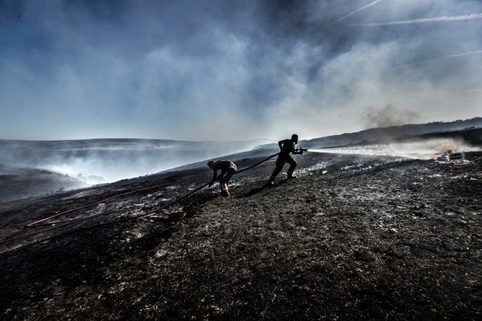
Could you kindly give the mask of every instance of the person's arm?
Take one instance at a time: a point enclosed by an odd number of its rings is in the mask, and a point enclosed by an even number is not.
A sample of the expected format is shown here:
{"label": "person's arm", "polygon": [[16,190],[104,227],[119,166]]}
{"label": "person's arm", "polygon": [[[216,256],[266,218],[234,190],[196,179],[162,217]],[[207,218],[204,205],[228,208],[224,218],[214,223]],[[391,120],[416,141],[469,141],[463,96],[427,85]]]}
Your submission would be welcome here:
{"label": "person's arm", "polygon": [[209,187],[213,185],[216,179],[217,175],[217,170],[215,169],[213,169],[213,176],[211,182],[209,183]]}
{"label": "person's arm", "polygon": [[302,155],[303,153],[303,149],[301,148],[295,148],[295,144],[293,144],[292,147],[292,152],[293,154],[297,154]]}

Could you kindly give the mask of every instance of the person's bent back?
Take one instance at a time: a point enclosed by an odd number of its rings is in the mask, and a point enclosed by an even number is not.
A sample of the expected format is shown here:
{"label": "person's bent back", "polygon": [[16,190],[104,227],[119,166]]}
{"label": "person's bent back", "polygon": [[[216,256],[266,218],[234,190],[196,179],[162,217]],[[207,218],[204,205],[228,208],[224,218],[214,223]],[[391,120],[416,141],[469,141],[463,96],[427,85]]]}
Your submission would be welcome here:
{"label": "person's bent back", "polygon": [[[235,163],[230,161],[222,160],[217,161],[208,161],[208,165],[213,171],[213,176],[211,181],[209,185],[210,187],[217,179],[220,185],[221,195],[225,196],[229,196],[228,185],[229,181],[236,171],[237,167]],[[219,175],[216,173],[220,171]]]}

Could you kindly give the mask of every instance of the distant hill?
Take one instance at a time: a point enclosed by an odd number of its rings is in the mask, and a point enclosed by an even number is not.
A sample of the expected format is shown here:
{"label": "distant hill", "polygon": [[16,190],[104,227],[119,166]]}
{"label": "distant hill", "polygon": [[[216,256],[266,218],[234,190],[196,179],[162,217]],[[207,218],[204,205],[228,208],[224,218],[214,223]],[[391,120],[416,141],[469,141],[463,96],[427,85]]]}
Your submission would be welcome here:
{"label": "distant hill", "polygon": [[23,168],[0,165],[0,202],[12,201],[13,200],[38,196],[42,196],[58,192],[86,187],[86,184],[74,178],[44,170],[29,168]]}
{"label": "distant hill", "polygon": [[203,142],[189,141],[143,139],[92,139],[90,140],[37,141],[0,140],[0,164],[3,164],[44,169],[78,178],[90,184],[106,181],[110,182],[126,178],[136,177],[157,172],[204,159],[247,150],[267,141],[265,140],[220,142],[216,141],[207,141]]}
{"label": "distant hill", "polygon": [[479,117],[467,120],[459,120],[451,122],[435,122],[424,124],[411,124],[399,126],[395,126],[380,128],[373,128],[353,133],[345,133],[340,135],[336,135],[312,139],[303,142],[304,145],[308,147],[325,148],[343,146],[376,143],[383,143],[430,134],[439,133],[444,133],[472,129],[482,128],[482,118]]}
{"label": "distant hill", "polygon": [[[301,140],[298,145],[305,148],[327,148],[358,145],[385,143],[407,140],[437,138],[443,137],[458,138],[462,138],[467,142],[476,145],[482,145],[482,117],[466,120],[460,120],[452,122],[438,122],[423,124],[396,126],[381,128],[374,128],[352,133],[347,133],[308,140]],[[274,143],[261,145],[251,150],[243,152],[226,155],[222,158],[234,160],[240,160],[259,157],[264,157],[279,151],[278,145]],[[175,169],[185,169],[205,166],[207,159],[202,161],[181,166]]]}
{"label": "distant hill", "polygon": [[[278,144],[263,144],[266,140],[221,142],[210,141],[206,142],[144,139],[94,139],[92,140],[30,141],[0,140],[0,164],[22,168],[29,168],[18,174],[14,180],[5,180],[0,187],[0,193],[10,198],[17,193],[22,197],[33,196],[40,190],[45,194],[64,188],[70,189],[85,183],[90,185],[146,175],[176,168],[178,169],[204,166],[207,159],[222,158],[237,160],[267,156],[278,151]],[[462,138],[472,144],[482,145],[482,117],[465,120],[451,122],[439,122],[367,129],[359,132],[336,135],[300,141],[300,146],[307,148],[326,148],[355,145],[372,144],[414,139],[425,139],[435,137],[453,137]],[[30,173],[32,170],[32,182],[28,182]],[[47,182],[53,183],[47,189]],[[34,184],[40,187],[34,190]],[[30,168],[40,168],[35,170]],[[23,186],[23,190],[18,189]]]}

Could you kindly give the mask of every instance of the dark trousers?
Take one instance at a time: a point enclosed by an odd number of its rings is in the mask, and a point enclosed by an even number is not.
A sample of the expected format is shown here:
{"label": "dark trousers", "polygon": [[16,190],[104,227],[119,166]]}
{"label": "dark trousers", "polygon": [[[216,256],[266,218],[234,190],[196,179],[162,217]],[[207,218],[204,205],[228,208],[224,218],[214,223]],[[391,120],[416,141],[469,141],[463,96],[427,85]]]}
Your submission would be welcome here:
{"label": "dark trousers", "polygon": [[269,180],[271,183],[282,170],[285,163],[289,163],[291,165],[290,166],[287,172],[289,178],[290,177],[291,177],[295,169],[297,164],[295,160],[289,155],[286,155],[280,154],[277,159],[276,163],[276,167],[273,172]]}
{"label": "dark trousers", "polygon": [[230,180],[236,171],[237,170],[233,168],[229,168],[225,171],[224,171],[219,175],[218,180],[220,184],[220,187],[221,191],[227,191],[228,189],[228,184]]}

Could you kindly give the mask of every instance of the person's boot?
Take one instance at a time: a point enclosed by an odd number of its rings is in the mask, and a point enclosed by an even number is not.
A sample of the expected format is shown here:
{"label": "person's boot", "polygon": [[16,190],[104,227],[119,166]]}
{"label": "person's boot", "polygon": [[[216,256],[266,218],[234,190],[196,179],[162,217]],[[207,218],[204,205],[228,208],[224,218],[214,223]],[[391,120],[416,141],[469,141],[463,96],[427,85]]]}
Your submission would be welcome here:
{"label": "person's boot", "polygon": [[265,184],[264,186],[269,187],[275,186],[274,181],[276,177],[277,176],[274,176],[272,175]]}

